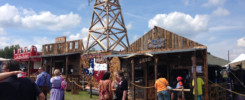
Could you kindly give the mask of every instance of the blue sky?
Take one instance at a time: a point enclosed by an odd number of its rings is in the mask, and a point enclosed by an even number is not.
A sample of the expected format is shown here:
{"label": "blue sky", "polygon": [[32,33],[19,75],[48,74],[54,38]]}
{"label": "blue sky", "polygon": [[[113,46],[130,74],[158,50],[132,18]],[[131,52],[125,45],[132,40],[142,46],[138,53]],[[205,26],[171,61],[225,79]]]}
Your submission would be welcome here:
{"label": "blue sky", "polygon": [[[207,46],[210,53],[221,58],[227,59],[227,52],[230,51],[231,60],[238,56],[240,54],[245,52],[245,0],[120,0],[125,23],[127,26],[129,39],[130,43],[136,40],[151,29],[155,25],[159,26]],[[66,35],[68,40],[82,39],[86,40],[88,29],[90,24],[93,6],[93,1],[89,7],[88,4],[88,0],[0,0],[0,48],[15,44],[20,44],[21,47],[35,45],[41,50],[41,45],[54,42],[54,38]]]}

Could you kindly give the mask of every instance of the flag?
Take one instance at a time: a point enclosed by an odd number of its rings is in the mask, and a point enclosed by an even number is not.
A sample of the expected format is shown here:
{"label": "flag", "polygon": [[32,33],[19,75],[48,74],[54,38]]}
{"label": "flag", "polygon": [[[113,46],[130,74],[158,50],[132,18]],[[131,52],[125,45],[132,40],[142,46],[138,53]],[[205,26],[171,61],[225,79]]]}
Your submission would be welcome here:
{"label": "flag", "polygon": [[89,59],[89,68],[88,69],[84,69],[84,73],[85,72],[87,76],[94,75],[94,59]]}
{"label": "flag", "polygon": [[107,70],[107,64],[105,63],[101,64],[97,63],[94,61],[94,76],[97,80],[99,82],[101,78],[102,78],[104,74]]}

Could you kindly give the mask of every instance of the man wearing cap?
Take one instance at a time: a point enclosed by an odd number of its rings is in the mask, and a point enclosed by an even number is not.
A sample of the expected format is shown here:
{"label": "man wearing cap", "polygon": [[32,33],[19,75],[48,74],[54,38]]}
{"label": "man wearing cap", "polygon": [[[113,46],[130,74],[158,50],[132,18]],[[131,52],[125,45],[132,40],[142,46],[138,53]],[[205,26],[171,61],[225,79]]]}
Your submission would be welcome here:
{"label": "man wearing cap", "polygon": [[[176,86],[176,89],[183,89],[184,88],[183,85],[182,80],[184,79],[180,76],[178,76],[177,79],[178,82]],[[182,93],[183,92],[179,91],[177,93],[178,100],[182,100]]]}

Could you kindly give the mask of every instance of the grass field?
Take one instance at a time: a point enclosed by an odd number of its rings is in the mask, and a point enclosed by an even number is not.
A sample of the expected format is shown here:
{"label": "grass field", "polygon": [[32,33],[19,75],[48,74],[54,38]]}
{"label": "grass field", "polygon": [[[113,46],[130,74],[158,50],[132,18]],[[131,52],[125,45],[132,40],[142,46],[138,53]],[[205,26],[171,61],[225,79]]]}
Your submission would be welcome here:
{"label": "grass field", "polygon": [[89,92],[83,91],[81,91],[81,93],[80,91],[78,95],[72,95],[71,92],[66,92],[65,95],[65,100],[99,100],[99,96],[93,95],[91,99],[90,96],[88,93]]}
{"label": "grass field", "polygon": [[[75,95],[72,95],[71,92],[65,92],[65,100],[99,100],[99,96],[93,95],[91,99],[90,96],[88,93],[89,92],[84,91],[80,91],[79,94]],[[48,100],[49,100],[49,93],[48,95]]]}

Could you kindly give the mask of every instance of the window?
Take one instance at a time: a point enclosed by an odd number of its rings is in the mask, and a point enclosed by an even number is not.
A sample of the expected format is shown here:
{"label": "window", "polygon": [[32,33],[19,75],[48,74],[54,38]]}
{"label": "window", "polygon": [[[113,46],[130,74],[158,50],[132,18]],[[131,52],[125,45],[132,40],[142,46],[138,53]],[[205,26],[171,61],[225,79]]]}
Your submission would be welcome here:
{"label": "window", "polygon": [[69,44],[69,48],[71,51],[73,44],[72,46],[72,42],[70,42]]}
{"label": "window", "polygon": [[58,44],[58,50],[60,50],[61,46],[60,48],[60,44]]}
{"label": "window", "polygon": [[75,49],[78,49],[78,41],[76,41],[75,44]]}
{"label": "window", "polygon": [[50,50],[48,51],[52,51],[53,49],[53,45],[50,45]]}
{"label": "window", "polygon": [[47,52],[48,50],[48,46],[49,45],[45,46]]}

